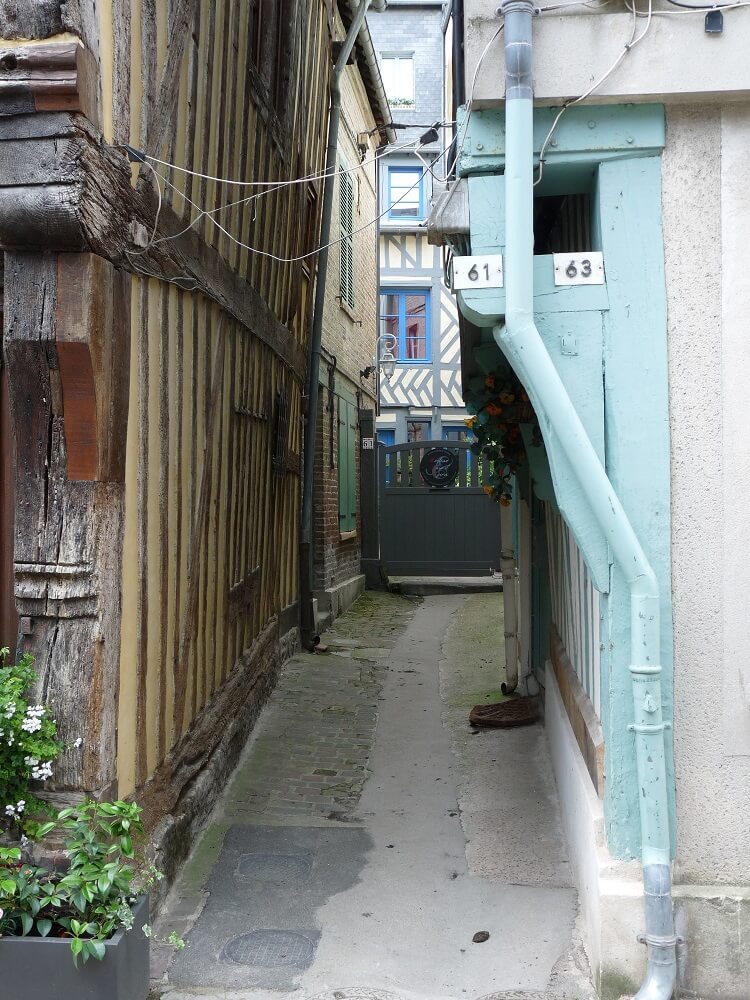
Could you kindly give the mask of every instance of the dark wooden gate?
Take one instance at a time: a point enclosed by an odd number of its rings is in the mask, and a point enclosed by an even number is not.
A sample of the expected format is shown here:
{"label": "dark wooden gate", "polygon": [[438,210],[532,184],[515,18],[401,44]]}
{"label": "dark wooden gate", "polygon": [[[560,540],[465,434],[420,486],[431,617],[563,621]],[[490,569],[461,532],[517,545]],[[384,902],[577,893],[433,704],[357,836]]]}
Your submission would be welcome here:
{"label": "dark wooden gate", "polygon": [[[379,510],[381,561],[388,575],[453,576],[489,575],[500,568],[500,514],[498,505],[484,493],[483,486],[489,481],[490,469],[488,462],[473,455],[467,442],[423,441],[379,448]],[[458,472],[448,487],[429,487],[420,474],[420,463],[425,453],[435,448],[447,448],[458,457]]]}

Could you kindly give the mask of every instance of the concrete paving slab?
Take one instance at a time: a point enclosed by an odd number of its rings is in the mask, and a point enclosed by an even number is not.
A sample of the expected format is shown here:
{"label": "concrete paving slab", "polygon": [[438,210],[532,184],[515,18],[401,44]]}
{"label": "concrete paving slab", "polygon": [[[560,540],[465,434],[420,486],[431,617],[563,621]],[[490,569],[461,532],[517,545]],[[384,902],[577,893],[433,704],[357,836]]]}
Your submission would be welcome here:
{"label": "concrete paving slab", "polygon": [[[500,599],[491,593],[468,598],[458,595],[430,597],[420,604],[391,594],[371,595],[336,622],[336,639],[344,649],[390,650],[386,657],[373,660],[311,655],[282,675],[276,706],[272,704],[214,822],[210,853],[196,853],[190,893],[206,905],[188,936],[190,948],[177,958],[156,991],[167,1000],[270,1000],[567,1000],[591,1000],[592,993],[573,991],[579,980],[568,975],[575,935],[576,895],[564,879],[565,851],[538,742],[497,744],[469,735],[462,699],[493,697],[501,679],[496,653],[503,643],[496,605],[485,606],[486,628],[477,633],[478,610],[470,602]],[[532,810],[532,836],[522,816],[515,824],[529,842],[515,845],[517,863],[528,885],[508,877],[509,845],[496,843],[485,828],[491,822],[508,832],[514,811]],[[300,814],[290,791],[306,776],[304,795],[316,799],[309,786],[339,796],[335,810]],[[298,933],[297,939],[244,937],[234,950],[234,968],[226,960],[229,940],[263,930]],[[481,845],[503,856],[484,871],[478,853]],[[352,747],[351,768],[335,748],[343,739]],[[462,674],[463,694],[449,683],[453,670]],[[286,701],[291,700],[295,733],[287,728]],[[517,789],[529,777],[537,783],[525,796]],[[486,943],[474,943],[471,937],[479,930],[490,932]],[[463,658],[474,661],[475,676],[464,672]],[[169,934],[168,913],[158,929]],[[470,626],[461,625],[468,606]],[[286,963],[269,967],[269,958]]]}
{"label": "concrete paving slab", "polygon": [[222,851],[208,881],[208,902],[187,937],[186,948],[176,958],[170,971],[170,981],[176,986],[228,989],[259,987],[276,990],[293,988],[304,970],[311,964],[321,933],[316,914],[329,897],[347,889],[358,879],[371,843],[368,835],[362,829],[237,826],[227,830]]}

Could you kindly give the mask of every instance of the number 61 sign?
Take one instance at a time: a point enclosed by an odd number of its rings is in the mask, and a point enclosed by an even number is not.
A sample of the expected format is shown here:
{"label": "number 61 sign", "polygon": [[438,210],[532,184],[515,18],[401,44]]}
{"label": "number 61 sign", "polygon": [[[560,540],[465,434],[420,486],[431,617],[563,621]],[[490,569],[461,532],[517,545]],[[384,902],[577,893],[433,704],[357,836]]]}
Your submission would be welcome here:
{"label": "number 61 sign", "polygon": [[452,258],[453,291],[478,288],[503,288],[503,268],[502,255],[492,255],[458,256]]}

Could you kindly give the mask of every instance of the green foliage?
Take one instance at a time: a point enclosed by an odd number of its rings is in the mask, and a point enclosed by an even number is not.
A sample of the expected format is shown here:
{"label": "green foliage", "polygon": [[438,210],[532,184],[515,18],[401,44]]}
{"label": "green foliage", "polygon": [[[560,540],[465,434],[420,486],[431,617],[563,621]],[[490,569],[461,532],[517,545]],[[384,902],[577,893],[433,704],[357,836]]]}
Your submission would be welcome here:
{"label": "green foliage", "polygon": [[53,762],[63,748],[57,737],[56,724],[45,705],[29,703],[28,696],[36,681],[32,657],[25,653],[16,665],[7,665],[9,650],[4,648],[0,650],[0,829],[20,832],[31,837],[37,836],[38,820],[34,817],[49,811],[47,806],[29,790],[31,781],[44,782],[51,776]]}
{"label": "green foliage", "polygon": [[38,832],[42,837],[57,829],[63,830],[68,866],[65,872],[24,863],[20,848],[0,848],[0,935],[68,938],[74,961],[104,958],[106,941],[120,928],[131,930],[133,923],[132,905],[141,894],[149,890],[163,875],[146,863],[142,853],[134,846],[143,835],[140,806],[122,801],[100,802],[87,801],[78,806],[61,810],[55,820],[42,825]]}

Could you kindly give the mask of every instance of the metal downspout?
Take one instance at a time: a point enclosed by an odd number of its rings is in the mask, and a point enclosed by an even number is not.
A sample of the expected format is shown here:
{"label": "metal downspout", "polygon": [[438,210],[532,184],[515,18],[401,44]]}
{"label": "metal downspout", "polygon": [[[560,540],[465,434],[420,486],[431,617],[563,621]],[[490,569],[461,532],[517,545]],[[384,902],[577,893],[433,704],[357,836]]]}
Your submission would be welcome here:
{"label": "metal downspout", "polygon": [[660,598],[658,581],[536,328],[533,313],[533,163],[532,0],[505,0],[500,8],[505,20],[506,95],[506,154],[505,173],[506,217],[506,324],[494,328],[495,339],[523,381],[534,406],[545,438],[552,434],[576,470],[582,489],[631,591],[631,675],[633,696],[635,747],[638,773],[648,966],[645,980],[635,1000],[667,1000],[673,995],[676,979],[676,942],[671,891],[671,861],[664,733],[660,679]]}
{"label": "metal downspout", "polygon": [[513,520],[511,507],[501,507],[500,517],[501,523],[501,558],[500,562],[503,584],[504,630],[506,681],[501,684],[502,694],[509,694],[516,690],[518,683],[518,635],[516,589],[516,562],[513,544]]}
{"label": "metal downspout", "polygon": [[321,344],[327,277],[339,126],[341,114],[341,78],[368,10],[373,0],[361,0],[338,54],[332,73],[330,85],[330,105],[322,209],[321,229],[314,303],[308,353],[306,419],[304,434],[304,451],[300,546],[300,628],[302,648],[313,649],[317,644],[313,599],[313,562],[312,541],[314,473]]}

